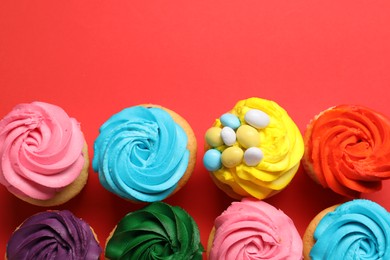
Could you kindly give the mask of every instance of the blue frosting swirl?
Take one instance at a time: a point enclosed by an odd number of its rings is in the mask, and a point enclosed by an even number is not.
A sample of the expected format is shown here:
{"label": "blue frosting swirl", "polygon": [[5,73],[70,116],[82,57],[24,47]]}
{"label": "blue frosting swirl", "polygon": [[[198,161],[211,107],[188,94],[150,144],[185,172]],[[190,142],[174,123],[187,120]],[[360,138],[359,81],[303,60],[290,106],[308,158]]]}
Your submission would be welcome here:
{"label": "blue frosting swirl", "polygon": [[309,253],[312,260],[322,259],[390,259],[390,215],[383,207],[376,203],[368,200],[360,199],[347,202],[339,206],[332,212],[325,215],[319,223],[314,233],[314,238],[316,242]]}
{"label": "blue frosting swirl", "polygon": [[92,164],[94,170],[99,173],[100,182],[105,188],[123,198],[138,201],[149,202],[160,201],[164,199],[174,191],[178,182],[184,174],[187,168],[189,160],[189,152],[187,148],[188,138],[185,132],[173,119],[168,112],[160,108],[136,106],[125,109],[109,118],[100,128],[100,133],[94,144],[95,155]]}

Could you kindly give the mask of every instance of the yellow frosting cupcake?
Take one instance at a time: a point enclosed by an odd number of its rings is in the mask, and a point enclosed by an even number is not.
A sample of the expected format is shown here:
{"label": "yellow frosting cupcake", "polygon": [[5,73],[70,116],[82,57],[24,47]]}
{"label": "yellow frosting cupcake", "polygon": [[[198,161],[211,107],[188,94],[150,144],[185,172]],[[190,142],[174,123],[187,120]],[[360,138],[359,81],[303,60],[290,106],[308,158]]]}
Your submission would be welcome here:
{"label": "yellow frosting cupcake", "polygon": [[206,152],[203,158],[204,167],[209,170],[216,185],[233,198],[252,197],[263,199],[273,195],[287,186],[297,172],[304,150],[304,146],[302,136],[298,128],[286,111],[273,101],[254,97],[239,101],[231,111],[216,119],[213,125],[205,134],[206,144]]}

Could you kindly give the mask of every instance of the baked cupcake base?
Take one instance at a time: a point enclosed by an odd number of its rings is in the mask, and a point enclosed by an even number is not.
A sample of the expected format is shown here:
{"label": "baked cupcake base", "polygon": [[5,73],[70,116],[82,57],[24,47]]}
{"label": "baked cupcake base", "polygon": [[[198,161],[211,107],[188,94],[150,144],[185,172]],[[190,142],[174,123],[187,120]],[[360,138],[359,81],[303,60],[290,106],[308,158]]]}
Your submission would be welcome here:
{"label": "baked cupcake base", "polygon": [[209,259],[210,252],[213,245],[214,237],[215,237],[215,233],[216,229],[215,226],[213,226],[210,232],[207,245],[207,252],[206,250],[207,259]]}
{"label": "baked cupcake base", "polygon": [[327,213],[332,212],[339,206],[339,204],[327,208],[323,210],[314,217],[309,224],[305,231],[303,238],[303,252],[304,260],[309,260],[311,259],[309,255],[311,249],[314,245],[315,244],[315,240],[313,236],[315,230],[321,220]]}

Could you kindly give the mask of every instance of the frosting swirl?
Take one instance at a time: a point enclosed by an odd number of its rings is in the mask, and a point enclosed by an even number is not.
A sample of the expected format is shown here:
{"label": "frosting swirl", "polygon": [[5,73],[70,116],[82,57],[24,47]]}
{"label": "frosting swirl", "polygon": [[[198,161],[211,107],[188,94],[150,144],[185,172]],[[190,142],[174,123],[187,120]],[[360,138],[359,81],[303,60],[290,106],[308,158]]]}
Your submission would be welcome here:
{"label": "frosting swirl", "polygon": [[[229,186],[233,191],[241,197],[251,196],[259,199],[263,199],[270,196],[286,187],[295,175],[298,169],[303,153],[304,148],[302,136],[297,126],[289,116],[286,111],[273,101],[257,98],[251,98],[239,101],[230,112],[240,118],[241,124],[245,124],[245,114],[252,109],[257,109],[266,113],[270,119],[268,126],[262,129],[257,129],[260,135],[260,143],[258,147],[263,151],[264,157],[258,165],[254,166],[249,166],[243,163],[231,168],[223,167],[220,169],[212,172],[212,176],[222,183]],[[216,119],[214,126],[222,128],[223,126],[220,119]],[[222,151],[228,147],[224,145],[215,148]],[[242,147],[239,143],[232,145]]]}
{"label": "frosting swirl", "polygon": [[[390,139],[390,121],[384,116],[367,108],[359,106],[340,105],[324,111],[309,125],[304,137],[306,146],[304,158],[311,165],[307,172],[313,172],[314,176],[322,186],[329,188],[338,193],[350,197],[357,197],[362,193],[369,193],[381,189],[381,181],[390,178]],[[308,169],[307,163],[303,164]]]}
{"label": "frosting swirl", "polygon": [[189,160],[189,151],[186,147],[188,140],[186,133],[172,118],[169,113],[159,108],[148,108],[140,106],[127,108],[114,115],[101,126],[99,135],[95,141],[95,154],[92,165],[94,170],[98,172],[100,181],[106,189],[126,199],[148,202],[159,201],[164,199],[175,190],[178,182],[184,174],[187,168]]}
{"label": "frosting swirl", "polygon": [[75,217],[70,211],[65,210],[61,211],[52,211],[42,212],[32,216],[27,219],[23,223],[13,234],[8,242],[6,255],[8,259],[72,259],[76,260],[93,259],[98,259],[102,251],[91,230],[90,226],[82,220]]}
{"label": "frosting swirl", "polygon": [[127,214],[118,224],[106,247],[105,256],[109,259],[202,259],[203,247],[200,242],[200,237],[198,228],[192,217],[181,208],[177,206],[171,206],[162,202],[155,202],[140,210]]}
{"label": "frosting swirl", "polygon": [[71,183],[79,176],[84,163],[84,158],[82,151],[85,141],[78,122],[74,118],[70,118],[63,109],[57,106],[41,102],[35,102],[28,104],[19,104],[7,115],[0,122],[0,182],[10,191],[15,194],[41,200],[47,200],[53,198],[55,194],[63,188]]}
{"label": "frosting swirl", "polygon": [[268,203],[250,198],[245,198],[240,202],[233,202],[215,221],[215,234],[210,253],[210,260],[217,259],[286,259],[297,260],[302,258],[302,240],[292,220],[285,214]]}
{"label": "frosting swirl", "polygon": [[382,207],[376,203],[368,200],[357,199],[352,201],[347,202],[339,206],[332,212],[325,215],[319,223],[314,233],[314,238],[316,241],[310,252],[310,256],[313,260],[320,259],[390,259],[390,214]]}

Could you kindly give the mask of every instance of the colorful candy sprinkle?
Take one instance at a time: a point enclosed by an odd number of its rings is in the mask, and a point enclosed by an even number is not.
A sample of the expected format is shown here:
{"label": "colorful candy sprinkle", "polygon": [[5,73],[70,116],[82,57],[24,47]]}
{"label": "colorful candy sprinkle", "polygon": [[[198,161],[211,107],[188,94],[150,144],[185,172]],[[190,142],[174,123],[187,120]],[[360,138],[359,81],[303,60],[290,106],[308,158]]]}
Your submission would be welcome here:
{"label": "colorful candy sprinkle", "polygon": [[259,146],[260,142],[260,135],[258,131],[256,129],[249,125],[243,125],[239,127],[236,132],[237,137],[237,141],[245,148],[255,147]]}
{"label": "colorful candy sprinkle", "polygon": [[223,126],[227,126],[235,130],[241,125],[241,123],[239,119],[236,115],[229,113],[224,113],[220,118],[220,120]]}
{"label": "colorful candy sprinkle", "polygon": [[222,152],[221,160],[222,158],[222,163],[225,167],[230,168],[234,167],[238,165],[242,162],[244,153],[242,149],[238,147],[234,146],[230,147],[229,147]]}
{"label": "colorful candy sprinkle", "polygon": [[263,153],[260,148],[256,147],[249,147],[244,153],[244,161],[246,165],[251,166],[255,166],[259,164],[263,158],[264,157]]}
{"label": "colorful candy sprinkle", "polygon": [[236,134],[234,130],[231,128],[226,126],[222,128],[221,135],[223,141],[225,145],[230,146],[232,146],[236,141]]}
{"label": "colorful candy sprinkle", "polygon": [[[262,129],[268,126],[270,122],[270,117],[263,111],[256,109],[251,109],[246,112],[244,118],[245,122],[242,126],[240,119],[235,115],[231,113],[226,113],[221,116],[220,121],[223,127],[212,127],[207,130],[205,137],[207,144],[213,148],[214,148],[224,145],[229,146],[221,152],[216,149],[209,149],[205,154],[203,158],[203,162],[208,171],[214,171],[219,170],[222,166],[229,168],[235,167],[243,162],[249,166],[256,166],[261,162],[264,157],[263,151],[259,148],[260,142],[260,134],[258,129]],[[239,146],[235,146],[238,142]]]}
{"label": "colorful candy sprinkle", "polygon": [[204,155],[203,159],[203,163],[207,170],[211,171],[215,171],[221,168],[222,167],[221,160],[221,152],[216,149],[209,149]]}
{"label": "colorful candy sprinkle", "polygon": [[217,147],[223,145],[223,141],[221,135],[221,128],[217,127],[210,127],[206,132],[205,137],[207,144],[208,144],[212,147]]}
{"label": "colorful candy sprinkle", "polygon": [[260,110],[256,109],[251,109],[245,114],[244,118],[246,122],[247,123],[252,126],[258,129],[262,129],[266,127],[270,122],[270,117],[264,112]]}

